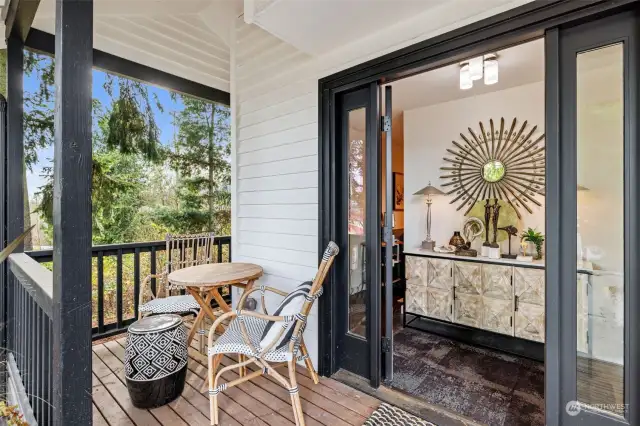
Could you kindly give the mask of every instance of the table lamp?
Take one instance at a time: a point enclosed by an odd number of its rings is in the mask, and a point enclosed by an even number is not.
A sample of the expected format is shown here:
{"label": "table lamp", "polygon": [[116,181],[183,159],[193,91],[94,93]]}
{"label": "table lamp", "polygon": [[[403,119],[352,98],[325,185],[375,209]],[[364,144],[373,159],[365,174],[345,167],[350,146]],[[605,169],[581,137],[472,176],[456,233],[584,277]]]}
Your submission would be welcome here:
{"label": "table lamp", "polygon": [[431,238],[431,206],[432,202],[431,195],[440,195],[444,194],[441,190],[431,185],[430,181],[427,186],[414,193],[413,195],[421,195],[426,196],[427,213],[426,218],[426,229],[427,233],[426,238],[422,243],[422,248],[430,250],[433,250],[435,246],[435,242]]}

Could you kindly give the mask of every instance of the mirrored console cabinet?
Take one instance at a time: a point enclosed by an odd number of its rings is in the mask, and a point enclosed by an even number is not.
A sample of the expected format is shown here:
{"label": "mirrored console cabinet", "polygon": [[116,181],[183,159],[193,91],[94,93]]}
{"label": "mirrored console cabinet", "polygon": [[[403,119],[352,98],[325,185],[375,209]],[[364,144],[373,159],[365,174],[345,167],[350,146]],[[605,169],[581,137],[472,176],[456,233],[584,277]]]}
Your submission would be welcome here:
{"label": "mirrored console cabinet", "polygon": [[[545,343],[545,273],[544,264],[503,259],[466,258],[453,255],[433,254],[406,254],[406,275],[405,314],[499,334],[529,341]],[[580,273],[577,277],[578,301],[578,351],[588,352],[588,280],[587,274]]]}

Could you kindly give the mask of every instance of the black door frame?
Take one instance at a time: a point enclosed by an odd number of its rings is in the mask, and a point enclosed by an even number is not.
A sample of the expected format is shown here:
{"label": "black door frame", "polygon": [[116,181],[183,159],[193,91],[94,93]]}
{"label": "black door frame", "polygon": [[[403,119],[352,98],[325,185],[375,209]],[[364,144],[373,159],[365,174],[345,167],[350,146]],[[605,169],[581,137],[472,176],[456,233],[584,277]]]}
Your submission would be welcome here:
{"label": "black door frame", "polygon": [[[379,188],[381,179],[381,163],[379,155],[369,155],[380,150],[380,139],[375,129],[379,128],[378,109],[378,90],[376,82],[358,88],[342,92],[337,97],[335,106],[335,122],[338,136],[331,152],[334,157],[335,171],[331,177],[339,189],[335,193],[333,212],[337,219],[332,238],[341,248],[343,255],[338,258],[332,268],[332,275],[340,278],[340,282],[349,283],[350,263],[348,232],[349,190],[347,181],[349,156],[349,112],[361,108],[365,108],[366,117],[365,146],[365,188]],[[345,368],[361,376],[371,379],[371,385],[375,387],[379,386],[380,352],[376,344],[370,343],[380,341],[379,330],[372,326],[377,320],[375,313],[381,310],[380,294],[368,286],[365,288],[366,330],[364,337],[349,333],[349,287],[343,287],[334,286],[330,288],[330,298],[336,302],[332,310],[333,320],[337,327],[335,334],[336,361],[341,360]],[[359,260],[363,265],[364,279],[365,283],[380,282],[381,269],[368,266],[381,263],[381,252],[370,242],[379,241],[381,237],[380,224],[380,201],[378,192],[366,191],[364,238],[366,243],[364,252]]]}
{"label": "black door frame", "polygon": [[[551,196],[552,209],[547,209],[547,219],[553,231],[552,245],[547,247],[547,278],[554,282],[570,282],[575,279],[577,262],[576,243],[577,218],[575,214],[577,207],[577,121],[578,117],[577,66],[577,54],[619,43],[623,44],[624,58],[623,66],[624,166],[624,274],[624,402],[627,408],[625,423],[620,417],[582,406],[579,412],[570,414],[564,407],[572,401],[577,401],[577,359],[576,355],[577,299],[577,286],[560,286],[557,300],[547,300],[547,306],[552,302],[560,314],[559,338],[556,347],[559,363],[561,397],[559,423],[569,425],[589,425],[638,424],[640,413],[638,405],[640,386],[637,363],[639,350],[640,334],[637,326],[639,318],[637,308],[640,304],[640,291],[637,287],[640,258],[637,235],[639,222],[637,205],[640,193],[638,166],[640,158],[638,135],[638,115],[640,98],[638,94],[638,30],[640,19],[640,9],[554,32],[551,38],[558,47],[553,53],[556,58],[553,79],[560,87],[547,88],[547,94],[558,93],[560,98],[553,100],[559,108],[547,121],[563,123],[546,147],[555,154],[546,156],[552,167],[547,169],[547,197]],[[548,99],[547,108],[552,108]]]}
{"label": "black door frame", "polygon": [[[574,25],[624,10],[638,10],[638,0],[553,0],[548,1],[536,1],[388,54],[321,79],[318,86],[319,102],[319,254],[335,234],[336,215],[332,208],[335,204],[336,188],[332,150],[334,144],[335,124],[332,118],[336,94],[367,84],[382,84],[457,62],[488,51],[502,49],[545,36],[546,77],[546,124],[547,146],[559,148],[559,124],[559,28]],[[552,262],[547,265],[546,343],[547,347],[545,395],[547,419],[559,419],[566,407],[560,407],[560,354],[558,350],[562,336],[559,329],[549,324],[559,324],[561,288],[558,283],[559,265]],[[335,317],[332,313],[332,297],[323,297],[319,304],[319,372],[327,376],[337,372],[335,352]],[[640,395],[634,395],[629,415],[631,423],[640,422],[640,408]],[[558,188],[547,189],[548,206],[559,200]],[[325,283],[329,296],[337,284],[335,274],[329,274]],[[640,348],[633,345],[629,349],[636,359],[640,359]],[[557,236],[548,234],[548,245],[558,244]],[[547,207],[547,215],[559,212],[559,203],[551,210]],[[555,168],[557,173],[558,164],[547,164],[547,170]],[[640,380],[640,375],[631,370],[631,377]],[[556,218],[548,225],[559,224]]]}

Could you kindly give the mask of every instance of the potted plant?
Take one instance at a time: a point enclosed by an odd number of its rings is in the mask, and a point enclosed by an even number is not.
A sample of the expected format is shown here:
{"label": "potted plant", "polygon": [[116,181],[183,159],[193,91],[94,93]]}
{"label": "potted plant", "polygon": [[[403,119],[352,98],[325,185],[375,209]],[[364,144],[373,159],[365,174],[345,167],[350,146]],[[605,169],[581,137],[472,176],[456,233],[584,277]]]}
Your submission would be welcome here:
{"label": "potted plant", "polygon": [[[28,423],[24,419],[23,415],[19,412],[18,407],[14,405],[10,405],[5,401],[0,401],[0,424],[3,420],[8,426],[28,426]],[[31,230],[35,225],[24,232],[4,249],[0,253],[0,264],[4,262],[8,257],[22,242],[31,231]]]}
{"label": "potted plant", "polygon": [[536,255],[535,259],[538,260],[542,259],[542,247],[545,239],[543,234],[535,229],[529,228],[521,234],[521,240],[529,242],[535,245],[536,249]]}

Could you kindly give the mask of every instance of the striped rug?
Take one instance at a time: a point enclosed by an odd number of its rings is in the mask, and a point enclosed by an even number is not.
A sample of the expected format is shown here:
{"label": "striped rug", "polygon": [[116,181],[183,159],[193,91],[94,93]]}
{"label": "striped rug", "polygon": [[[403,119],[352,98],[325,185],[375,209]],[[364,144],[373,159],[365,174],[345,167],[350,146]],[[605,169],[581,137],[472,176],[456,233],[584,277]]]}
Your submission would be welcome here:
{"label": "striped rug", "polygon": [[421,419],[406,412],[398,408],[385,403],[382,403],[378,408],[367,420],[364,424],[364,426],[436,426],[435,424]]}

